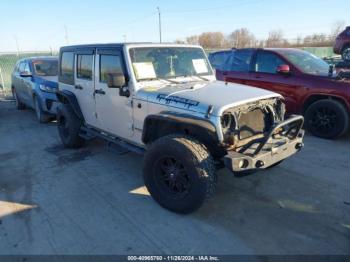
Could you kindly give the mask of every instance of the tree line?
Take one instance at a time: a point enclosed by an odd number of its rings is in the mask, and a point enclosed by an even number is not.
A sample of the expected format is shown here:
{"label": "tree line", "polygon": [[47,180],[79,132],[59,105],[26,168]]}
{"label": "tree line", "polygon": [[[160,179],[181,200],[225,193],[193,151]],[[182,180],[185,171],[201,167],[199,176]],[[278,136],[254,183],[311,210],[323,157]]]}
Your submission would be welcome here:
{"label": "tree line", "polygon": [[227,35],[221,32],[205,32],[199,35],[193,35],[188,37],[184,40],[176,40],[177,43],[185,43],[189,44],[200,45],[204,48],[209,49],[234,48],[247,48],[251,47],[255,48],[274,47],[281,47],[285,48],[290,47],[326,47],[333,46],[335,40],[339,33],[345,29],[345,22],[340,21],[333,24],[333,26],[330,33],[316,33],[309,35],[303,37],[299,36],[295,39],[286,39],[282,30],[274,30],[270,31],[266,39],[257,39],[253,33],[246,28],[240,28]]}

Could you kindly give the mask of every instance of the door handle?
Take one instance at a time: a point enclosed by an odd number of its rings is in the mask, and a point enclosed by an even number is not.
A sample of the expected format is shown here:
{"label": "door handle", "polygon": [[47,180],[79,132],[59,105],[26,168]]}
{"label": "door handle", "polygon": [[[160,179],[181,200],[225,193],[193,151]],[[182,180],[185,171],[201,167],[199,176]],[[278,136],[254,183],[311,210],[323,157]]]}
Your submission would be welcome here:
{"label": "door handle", "polygon": [[262,79],[264,77],[257,75],[259,76],[255,76],[256,79]]}
{"label": "door handle", "polygon": [[76,84],[75,89],[79,90],[83,90],[83,87],[81,85],[77,85]]}
{"label": "door handle", "polygon": [[97,90],[95,90],[95,94],[105,95],[106,94],[105,91],[104,91],[101,89]]}

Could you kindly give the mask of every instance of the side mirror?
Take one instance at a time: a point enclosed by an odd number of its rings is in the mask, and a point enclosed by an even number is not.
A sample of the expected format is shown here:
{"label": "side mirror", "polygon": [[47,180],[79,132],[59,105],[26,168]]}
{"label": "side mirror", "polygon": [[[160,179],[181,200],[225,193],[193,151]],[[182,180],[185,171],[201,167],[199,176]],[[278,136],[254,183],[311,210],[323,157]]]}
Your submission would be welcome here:
{"label": "side mirror", "polygon": [[126,84],[126,80],[124,74],[118,73],[114,73],[116,74],[108,74],[107,84],[109,88],[121,88],[125,86]]}
{"label": "side mirror", "polygon": [[23,77],[32,77],[32,73],[27,71],[24,71],[20,73],[20,76]]}
{"label": "side mirror", "polygon": [[119,73],[116,73],[112,74],[108,74],[107,85],[110,88],[119,88],[119,95],[121,96],[130,97],[130,92],[128,88],[126,86],[127,82],[124,74]]}
{"label": "side mirror", "polygon": [[283,64],[285,65],[282,65],[278,66],[276,71],[278,74],[289,75],[290,75],[291,72],[290,69],[289,65]]}

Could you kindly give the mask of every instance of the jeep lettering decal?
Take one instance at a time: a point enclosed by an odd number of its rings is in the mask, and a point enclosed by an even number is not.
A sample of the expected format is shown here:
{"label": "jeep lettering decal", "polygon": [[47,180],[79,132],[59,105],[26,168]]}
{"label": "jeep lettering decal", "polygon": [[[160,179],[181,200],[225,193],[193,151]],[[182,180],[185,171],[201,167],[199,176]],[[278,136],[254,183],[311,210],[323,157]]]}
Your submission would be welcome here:
{"label": "jeep lettering decal", "polygon": [[176,96],[169,96],[165,94],[160,94],[157,96],[157,100],[160,102],[164,102],[167,104],[171,104],[173,103],[178,104],[182,104],[189,109],[190,107],[194,106],[198,106],[200,102],[192,100],[183,98]]}

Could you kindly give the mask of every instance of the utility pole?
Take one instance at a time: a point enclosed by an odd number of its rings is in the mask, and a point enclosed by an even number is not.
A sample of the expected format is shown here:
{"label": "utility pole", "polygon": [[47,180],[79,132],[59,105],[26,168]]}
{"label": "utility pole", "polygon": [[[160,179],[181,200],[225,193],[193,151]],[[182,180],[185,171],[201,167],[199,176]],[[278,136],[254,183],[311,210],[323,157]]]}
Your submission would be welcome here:
{"label": "utility pole", "polygon": [[19,47],[17,35],[14,35],[14,38],[16,43],[17,53],[17,57],[18,57],[20,52],[19,51]]}
{"label": "utility pole", "polygon": [[160,43],[162,43],[162,31],[161,16],[161,12],[159,7],[157,7],[159,18],[159,31]]}
{"label": "utility pole", "polygon": [[127,37],[125,34],[123,35],[124,43],[126,43]]}
{"label": "utility pole", "polygon": [[69,45],[68,30],[66,25],[64,25],[65,35],[65,40],[67,45]]}

